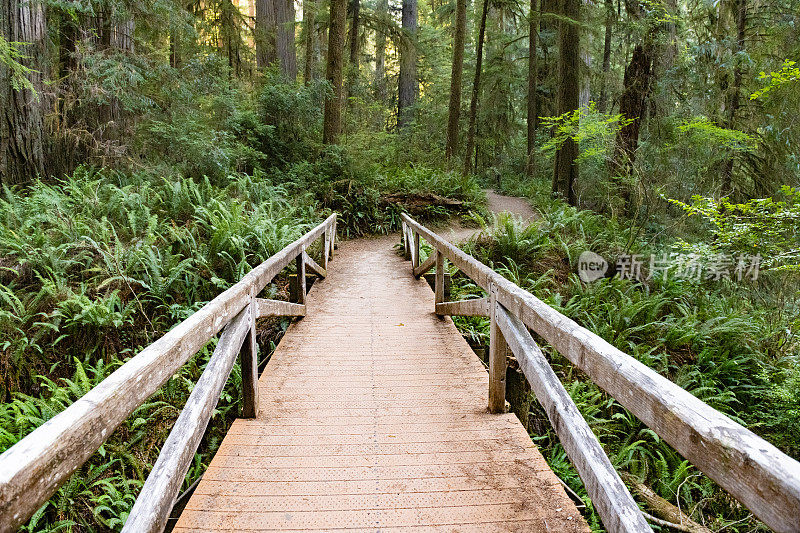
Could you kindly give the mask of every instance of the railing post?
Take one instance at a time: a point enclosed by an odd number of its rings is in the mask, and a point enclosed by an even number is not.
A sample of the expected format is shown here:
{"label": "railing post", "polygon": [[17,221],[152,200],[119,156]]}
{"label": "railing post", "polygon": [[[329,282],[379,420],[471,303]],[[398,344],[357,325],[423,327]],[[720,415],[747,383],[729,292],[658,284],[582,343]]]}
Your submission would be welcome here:
{"label": "railing post", "polygon": [[249,308],[250,306],[250,329],[243,343],[240,353],[242,387],[243,389],[243,397],[242,418],[257,418],[258,412],[258,358],[257,360],[258,349],[256,339],[256,326],[255,322],[256,312],[256,300],[254,291],[251,289]]}
{"label": "railing post", "polygon": [[491,283],[489,307],[491,323],[490,330],[489,365],[489,388],[488,409],[490,413],[502,413],[506,411],[506,380],[507,362],[506,358],[507,348],[506,341],[498,325],[497,316],[499,303],[497,301],[497,287]]}
{"label": "railing post", "polygon": [[412,264],[412,271],[420,266],[420,237],[419,233],[415,232],[413,234]]}
{"label": "railing post", "polygon": [[436,254],[436,271],[434,288],[435,286],[435,302],[436,304],[444,302],[445,265],[446,260],[443,254],[437,249],[435,252]]}
{"label": "railing post", "polygon": [[295,260],[296,266],[296,271],[297,275],[295,289],[295,297],[296,303],[305,304],[306,294],[306,273],[304,256],[305,252],[305,246],[303,246],[301,251]]}
{"label": "railing post", "polygon": [[331,246],[330,237],[330,233],[331,227],[329,226],[325,231],[323,239],[323,247],[322,266],[327,272],[328,266],[329,257]]}

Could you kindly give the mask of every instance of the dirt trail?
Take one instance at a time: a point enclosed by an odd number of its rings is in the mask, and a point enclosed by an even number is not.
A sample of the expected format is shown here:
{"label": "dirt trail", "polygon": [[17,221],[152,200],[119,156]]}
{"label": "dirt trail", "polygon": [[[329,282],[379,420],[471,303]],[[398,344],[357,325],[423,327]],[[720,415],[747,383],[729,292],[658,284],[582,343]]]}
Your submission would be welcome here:
{"label": "dirt trail", "polygon": [[[489,211],[495,214],[507,212],[522,218],[525,221],[529,221],[537,217],[527,199],[518,197],[502,195],[488,189],[485,190]],[[443,237],[447,238],[452,242],[460,242],[468,239],[480,231],[479,229],[466,227],[456,220],[450,227],[439,232]]]}

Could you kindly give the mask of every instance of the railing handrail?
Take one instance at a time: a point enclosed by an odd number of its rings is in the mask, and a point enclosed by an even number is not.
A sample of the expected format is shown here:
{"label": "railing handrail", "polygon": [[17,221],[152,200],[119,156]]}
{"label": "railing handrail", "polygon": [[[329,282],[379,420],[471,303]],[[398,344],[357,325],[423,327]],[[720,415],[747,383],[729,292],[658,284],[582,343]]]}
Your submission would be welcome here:
{"label": "railing handrail", "polygon": [[[542,337],[555,349],[579,368],[595,383],[643,422],[700,470],[720,485],[770,527],[779,532],[800,532],[800,464],[774,446],[634,358],[618,349],[594,333],[584,328],[403,213],[403,233],[407,248],[418,246],[418,235],[423,237],[432,247],[495,299],[502,309]],[[419,261],[419,251],[411,249],[411,253],[417,266]],[[437,272],[443,268],[437,264]]]}
{"label": "railing handrail", "polygon": [[82,466],[124,420],[162,386],[180,367],[247,307],[272,279],[295,259],[305,270],[306,248],[324,234],[327,238],[324,247],[325,255],[332,247],[336,229],[336,214],[332,214],[323,222],[252,270],[241,279],[128,361],[86,394],[0,455],[0,532],[13,531],[33,514],[75,470]]}

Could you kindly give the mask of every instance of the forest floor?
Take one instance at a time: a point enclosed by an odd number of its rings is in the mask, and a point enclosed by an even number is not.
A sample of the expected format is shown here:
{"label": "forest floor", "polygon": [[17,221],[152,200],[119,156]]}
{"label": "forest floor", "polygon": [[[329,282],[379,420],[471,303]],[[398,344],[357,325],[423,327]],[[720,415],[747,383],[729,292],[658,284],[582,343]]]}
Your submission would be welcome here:
{"label": "forest floor", "polygon": [[[536,214],[533,209],[528,199],[519,197],[500,194],[490,189],[484,190],[487,200],[487,208],[493,215],[506,212],[519,217],[526,223],[536,218]],[[466,227],[459,220],[455,220],[444,230],[442,230],[442,236],[453,242],[463,242],[482,230],[472,227]]]}

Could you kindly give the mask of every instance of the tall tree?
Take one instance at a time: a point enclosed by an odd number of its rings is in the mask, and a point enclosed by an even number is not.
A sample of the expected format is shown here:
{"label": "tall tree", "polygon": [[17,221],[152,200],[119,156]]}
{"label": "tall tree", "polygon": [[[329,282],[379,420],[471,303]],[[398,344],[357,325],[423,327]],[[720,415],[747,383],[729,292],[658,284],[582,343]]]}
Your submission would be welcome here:
{"label": "tall tree", "polygon": [[375,97],[382,102],[386,100],[386,76],[385,65],[387,38],[384,27],[388,20],[388,0],[378,0],[376,13],[378,21],[378,29],[376,33],[375,73],[374,82]]}
{"label": "tall tree", "polygon": [[316,13],[318,6],[318,0],[303,0],[303,38],[305,50],[304,51],[304,64],[303,81],[307,84],[312,80],[315,75],[316,37]]}
{"label": "tall tree", "polygon": [[[625,123],[616,135],[614,156],[612,162],[612,176],[620,187],[620,194],[623,200],[625,213],[631,209],[631,189],[625,181],[631,175],[639,140],[641,126],[645,113],[647,101],[651,93],[653,78],[653,33],[648,29],[642,41],[635,46],[629,63],[625,70],[623,82],[624,89],[619,99],[619,111],[629,122]],[[642,21],[644,17],[644,7],[638,0],[626,1],[626,10],[631,18],[636,21]]]}
{"label": "tall tree", "polygon": [[256,14],[254,39],[256,47],[256,54],[257,68],[261,70],[265,69],[277,60],[276,40],[277,26],[273,4],[274,0],[255,0],[256,4]]}
{"label": "tall tree", "polygon": [[360,0],[351,0],[350,8],[351,12],[351,22],[349,34],[349,56],[350,66],[356,73],[358,69],[360,50],[360,41],[359,37],[360,25]]}
{"label": "tall tree", "polygon": [[45,173],[45,133],[44,118],[47,102],[43,92],[46,67],[47,38],[45,4],[39,1],[0,0],[0,37],[10,43],[27,43],[21,45],[23,56],[19,64],[30,70],[26,75],[27,87],[21,86],[21,80],[16,78],[8,65],[0,66],[0,182],[7,185],[25,183]]}
{"label": "tall tree", "polygon": [[469,123],[467,137],[466,149],[464,157],[464,174],[470,174],[473,170],[473,153],[475,150],[475,138],[476,122],[482,65],[483,55],[483,48],[485,35],[487,14],[489,5],[489,0],[484,0],[482,7],[478,39],[476,45],[476,65],[472,89],[469,114]]}
{"label": "tall tree", "polygon": [[601,113],[605,113],[607,108],[608,90],[608,76],[610,71],[611,61],[611,46],[613,27],[615,18],[615,14],[613,0],[605,0],[605,27],[602,70],[600,94],[598,104],[598,109]]}
{"label": "tall tree", "polygon": [[402,33],[400,47],[400,65],[398,85],[398,112],[397,123],[399,128],[405,128],[412,120],[411,113],[416,100],[418,90],[417,83],[417,60],[416,39],[418,22],[417,0],[403,0],[402,7]]}
{"label": "tall tree", "polygon": [[256,0],[256,18],[255,35],[257,67],[263,69],[278,61],[282,73],[288,80],[295,80],[297,76],[297,64],[295,42],[295,13],[293,0]]}
{"label": "tall tree", "polygon": [[[561,18],[558,24],[559,57],[558,62],[558,86],[557,101],[558,115],[573,112],[579,108],[580,72],[580,51],[578,26],[580,14],[580,0],[561,0]],[[556,152],[552,185],[553,192],[567,200],[570,205],[577,205],[575,186],[578,180],[578,168],[576,160],[579,152],[577,143],[569,136]]]}
{"label": "tall tree", "polygon": [[529,27],[528,83],[527,96],[527,146],[526,175],[533,177],[536,171],[535,150],[535,140],[538,127],[539,106],[538,93],[538,52],[539,10],[539,0],[530,0]]}
{"label": "tall tree", "polygon": [[323,139],[324,144],[333,144],[337,143],[342,130],[341,119],[343,88],[343,65],[346,28],[347,0],[330,0],[330,20],[328,33],[327,54],[327,67],[326,78],[333,89],[333,94],[326,97],[324,110]]}
{"label": "tall tree", "polygon": [[459,127],[461,107],[461,98],[466,26],[466,0],[456,0],[456,5],[451,76],[449,107],[446,146],[446,159],[448,163],[456,153],[458,148]]}
{"label": "tall tree", "polygon": [[[733,74],[733,79],[725,98],[726,115],[725,120],[725,127],[731,129],[735,128],[736,115],[740,106],[740,96],[743,74],[743,63],[742,54],[745,49],[745,35],[747,23],[747,0],[732,0],[731,4],[736,23],[736,36],[732,52],[734,65]],[[724,161],[722,168],[722,194],[729,195],[733,192],[732,180],[734,160],[732,156]]]}

